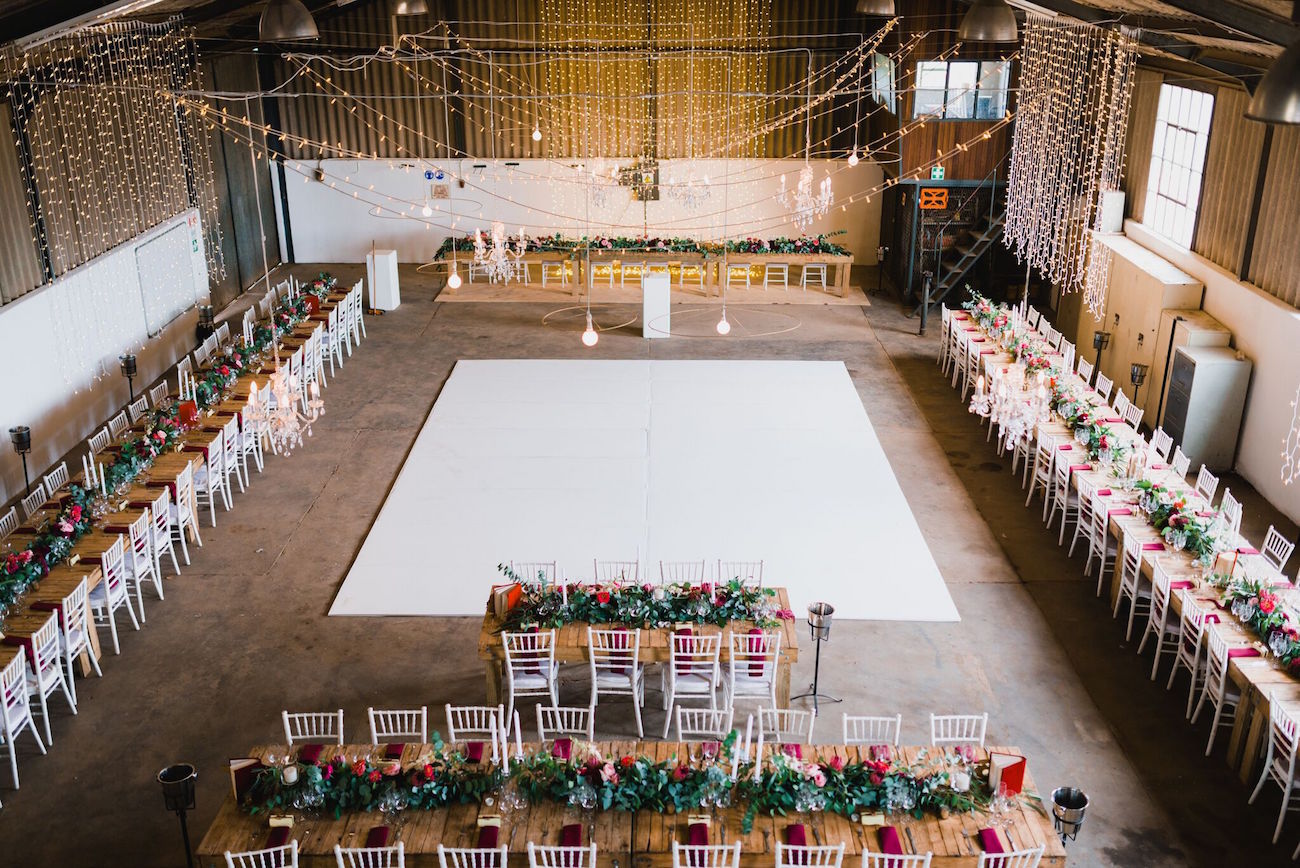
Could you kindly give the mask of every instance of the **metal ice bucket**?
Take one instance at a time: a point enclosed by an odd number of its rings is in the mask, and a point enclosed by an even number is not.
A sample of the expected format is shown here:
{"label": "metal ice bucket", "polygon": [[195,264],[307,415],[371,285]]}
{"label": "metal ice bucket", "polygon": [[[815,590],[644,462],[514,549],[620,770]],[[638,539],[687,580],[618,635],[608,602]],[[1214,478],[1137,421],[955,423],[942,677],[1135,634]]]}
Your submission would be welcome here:
{"label": "metal ice bucket", "polygon": [[1067,839],[1074,840],[1081,828],[1089,801],[1087,795],[1081,790],[1071,787],[1061,787],[1052,792],[1051,797],[1053,820],[1056,831],[1061,837],[1063,843]]}
{"label": "metal ice bucket", "polygon": [[828,640],[830,632],[834,607],[827,603],[817,602],[810,605],[808,609],[808,623],[810,627],[810,635],[815,640]]}

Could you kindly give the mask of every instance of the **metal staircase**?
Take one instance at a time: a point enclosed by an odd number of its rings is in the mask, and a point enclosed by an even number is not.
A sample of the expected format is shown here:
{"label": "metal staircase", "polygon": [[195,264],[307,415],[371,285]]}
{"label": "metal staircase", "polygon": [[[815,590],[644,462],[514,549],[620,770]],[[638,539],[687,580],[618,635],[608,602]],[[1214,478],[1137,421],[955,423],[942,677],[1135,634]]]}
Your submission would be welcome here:
{"label": "metal staircase", "polygon": [[[1003,235],[1005,212],[994,217],[985,214],[980,223],[963,230],[961,238],[940,258],[940,278],[929,294],[928,302],[931,307],[945,300],[951,292],[962,284],[964,278]],[[927,303],[924,295],[912,312],[913,316],[921,312]],[[923,312],[928,316],[929,308]]]}

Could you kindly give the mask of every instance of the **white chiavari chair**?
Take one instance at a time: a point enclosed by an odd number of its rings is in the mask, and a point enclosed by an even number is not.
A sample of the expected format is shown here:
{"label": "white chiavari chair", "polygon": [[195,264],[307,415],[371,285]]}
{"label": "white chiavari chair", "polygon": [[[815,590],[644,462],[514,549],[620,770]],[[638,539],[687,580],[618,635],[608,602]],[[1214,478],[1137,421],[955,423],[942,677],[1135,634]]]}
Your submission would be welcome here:
{"label": "white chiavari chair", "polygon": [[642,708],[644,704],[645,674],[644,664],[640,660],[640,631],[636,629],[598,629],[588,626],[588,660],[591,686],[590,705],[598,705],[601,694],[630,697],[633,702],[638,738],[644,738]]}
{"label": "white chiavari chair", "polygon": [[222,438],[224,485],[228,493],[232,491],[230,483],[232,475],[238,484],[241,494],[246,492],[245,483],[246,468],[242,466],[243,452],[241,445],[241,440],[238,416],[230,416],[222,426]]}
{"label": "white chiavari chair", "polygon": [[930,746],[964,745],[977,745],[984,748],[989,714],[962,714],[938,715],[930,713]]}
{"label": "white chiavari chair", "polygon": [[504,754],[506,746],[504,734],[509,717],[501,705],[493,706],[455,706],[447,703],[445,710],[449,743],[470,742],[485,742],[489,744],[493,761]]}
{"label": "white chiavari chair", "polygon": [[681,697],[707,698],[710,708],[717,708],[717,692],[721,684],[720,660],[722,636],[718,634],[695,635],[690,628],[680,628],[670,635],[670,660],[661,669],[661,686],[663,697],[663,707],[667,712],[664,731],[665,739],[669,731],[674,703]]}
{"label": "white chiavari chair", "polygon": [[17,507],[11,507],[0,519],[0,540],[6,538],[16,530],[20,522]]}
{"label": "white chiavari chair", "polygon": [[[260,474],[264,469],[264,454],[263,437],[269,435],[269,422],[260,422],[246,409],[237,416],[237,441],[240,466],[245,480],[251,482],[249,471],[249,456],[252,456],[253,464]],[[250,393],[250,403],[253,398]]]}
{"label": "white chiavari chair", "polygon": [[[1169,607],[1173,582],[1160,557],[1153,559],[1153,574],[1151,604],[1149,615],[1137,653],[1142,654],[1149,639],[1155,639],[1153,664],[1150,677],[1152,681],[1156,679],[1161,659],[1166,652],[1176,651],[1180,633],[1180,622],[1169,619]],[[1188,583],[1184,582],[1180,587],[1187,587]]]}
{"label": "white chiavari chair", "polygon": [[570,846],[542,846],[530,841],[527,845],[529,868],[595,868],[597,861],[597,846],[594,841],[587,846],[576,845]]}
{"label": "white chiavari chair", "polygon": [[1094,388],[1099,397],[1104,401],[1109,401],[1113,383],[1111,379],[1098,371]]}
{"label": "white chiavari chair", "polygon": [[440,843],[437,847],[440,868],[507,868],[507,846],[495,848],[448,848]]}
{"label": "white chiavari chair", "polygon": [[1130,403],[1123,414],[1124,421],[1136,431],[1140,429],[1144,413],[1141,405],[1134,403]]}
{"label": "white chiavari chair", "polygon": [[1117,546],[1113,542],[1108,530],[1109,516],[1114,510],[1129,509],[1125,506],[1113,506],[1112,496],[1100,494],[1106,489],[1094,490],[1091,516],[1092,520],[1089,536],[1089,552],[1084,572],[1085,576],[1089,575],[1094,559],[1098,562],[1098,579],[1096,595],[1100,597],[1105,584],[1108,569],[1113,569],[1118,552]]}
{"label": "white chiavari chair", "polygon": [[151,407],[157,408],[168,396],[168,383],[164,380],[148,390],[148,396]]}
{"label": "white chiavari chair", "polygon": [[555,585],[557,576],[557,566],[555,561],[545,562],[519,562],[511,561],[509,566],[512,574],[522,584]]}
{"label": "white chiavari chair", "polygon": [[1040,845],[1034,848],[1021,849],[999,854],[988,852],[981,852],[976,868],[1036,868],[1040,865],[1045,849],[1045,845]]}
{"label": "white chiavari chair", "polygon": [[416,709],[376,709],[368,706],[367,712],[373,745],[396,739],[413,740],[420,744],[428,743],[428,713],[427,706],[422,706]]}
{"label": "white chiavari chair", "polygon": [[362,283],[359,279],[353,290],[355,296],[355,300],[353,308],[353,315],[355,326],[359,331],[356,342],[359,345],[361,339],[368,336],[366,331],[364,319]]}
{"label": "white chiavari chair", "polygon": [[1300,790],[1297,786],[1296,774],[1297,736],[1297,721],[1283,701],[1270,697],[1269,705],[1270,709],[1269,735],[1262,774],[1247,803],[1253,804],[1267,781],[1272,780],[1280,786],[1283,793],[1280,810],[1273,838],[1274,845],[1279,837],[1288,811],[1300,810]]}
{"label": "white chiavari chair", "polygon": [[[1225,487],[1219,508],[1223,515],[1229,529],[1234,533],[1240,533],[1240,527],[1242,519],[1242,504],[1235,497],[1231,495],[1230,488]],[[1206,469],[1202,467],[1202,474]]]}
{"label": "white chiavari chair", "polygon": [[1047,341],[1053,348],[1059,351],[1060,349],[1063,338],[1063,334],[1054,328],[1049,326],[1046,337]]}
{"label": "white chiavari chair", "polygon": [[132,521],[127,529],[128,539],[124,561],[124,574],[128,595],[134,590],[137,600],[137,608],[141,625],[147,621],[143,604],[143,588],[146,581],[151,581],[160,600],[165,599],[161,579],[156,567],[157,563],[153,543],[152,512],[146,507],[141,513],[138,518]]}
{"label": "white chiavari chair", "polygon": [[190,356],[188,355],[178,361],[176,368],[178,376],[182,374],[192,374],[194,369],[194,364]]}
{"label": "white chiavari chair", "polygon": [[538,736],[543,743],[559,737],[580,738],[590,742],[594,740],[595,705],[581,707],[573,706],[549,706],[538,704],[535,708]]}
{"label": "white chiavari chair", "polygon": [[218,345],[224,345],[230,342],[231,329],[228,321],[222,321],[216,328],[214,335]]}
{"label": "white chiavari chair", "polygon": [[52,495],[67,484],[69,479],[69,474],[66,461],[63,461],[50,472],[45,475],[44,480],[44,486],[48,495]]}
{"label": "white chiavari chair", "polygon": [[776,849],[775,868],[796,868],[796,866],[810,866],[810,868],[841,868],[846,845],[842,842],[836,845],[793,845],[777,840]]}
{"label": "white chiavari chair", "polygon": [[1153,432],[1151,438],[1151,449],[1160,457],[1161,461],[1168,461],[1170,451],[1173,445],[1171,435],[1165,432],[1162,427],[1157,427]]}
{"label": "white chiavari chair", "polygon": [[404,842],[399,840],[394,846],[343,847],[336,844],[334,850],[337,868],[405,868]]}
{"label": "white chiavari chair", "polygon": [[231,509],[231,504],[226,471],[224,433],[218,433],[207,447],[205,464],[194,475],[194,489],[199,498],[206,497],[212,527],[216,526],[215,504],[219,496],[227,512]]}
{"label": "white chiavari chair", "polygon": [[724,845],[683,845],[674,839],[672,843],[672,868],[739,868],[741,845],[739,841]]}
{"label": "white chiavari chair", "polygon": [[199,369],[204,368],[210,360],[211,354],[207,341],[205,341],[192,353],[193,363]]}
{"label": "white chiavari chair", "polygon": [[704,584],[707,580],[706,561],[664,561],[659,562],[661,584],[673,584],[682,583],[694,585]]}
{"label": "white chiavari chair", "polygon": [[178,400],[183,401],[195,401],[197,394],[197,382],[193,374],[188,371],[178,371]]}
{"label": "white chiavari chair", "polygon": [[1027,483],[1027,479],[1036,445],[1032,431],[1028,436],[1018,438],[1012,450],[1012,464],[1011,471],[1014,477],[1019,471],[1022,481],[1022,491]]}
{"label": "white chiavari chair", "polygon": [[1073,470],[1072,457],[1076,454],[1072,451],[1058,450],[1055,455],[1055,462],[1053,473],[1051,507],[1048,513],[1046,528],[1050,529],[1057,514],[1061,515],[1062,520],[1058,538],[1058,545],[1063,544],[1066,528],[1070,523],[1078,521],[1078,499],[1071,485]]}
{"label": "white chiavari chair", "polygon": [[758,711],[758,719],[761,736],[765,742],[775,745],[784,744],[811,744],[812,731],[815,718],[812,712],[795,709],[781,709],[760,707]]}
{"label": "white chiavari chair", "polygon": [[31,634],[29,670],[26,676],[26,685],[29,695],[36,698],[39,705],[45,732],[45,743],[52,746],[52,736],[48,703],[48,697],[57,691],[61,690],[73,715],[77,714],[76,700],[65,676],[60,646],[60,637],[58,619],[55,613],[51,612],[41,627]]}
{"label": "white chiavari chair", "polygon": [[957,369],[964,357],[968,334],[966,320],[959,320],[952,316],[949,327],[945,334],[945,348],[942,358],[941,373],[950,378],[952,385],[956,384]]}
{"label": "white chiavari chair", "polygon": [[1066,340],[1062,340],[1058,348],[1062,357],[1062,367],[1067,371],[1073,369],[1075,364],[1076,352],[1076,346],[1071,342]]}
{"label": "white chiavari chair", "polygon": [[44,504],[47,498],[43,481],[37,483],[30,493],[23,497],[20,502],[24,522]]}
{"label": "white chiavari chair", "polygon": [[961,401],[965,403],[968,395],[974,388],[980,375],[983,348],[988,344],[971,338],[967,341],[964,357],[964,363],[962,367],[960,395]]}
{"label": "white chiavari chair", "polygon": [[1067,552],[1067,557],[1071,557],[1079,540],[1089,541],[1090,537],[1097,486],[1081,475],[1077,481],[1077,519],[1070,546]]}
{"label": "white chiavari chair", "polygon": [[593,559],[593,575],[596,582],[602,584],[636,584],[639,580],[639,561],[633,560],[607,560]]}
{"label": "white chiavari chair", "polygon": [[118,608],[125,607],[135,630],[139,630],[140,626],[134,608],[131,604],[125,574],[125,537],[119,534],[117,539],[103,555],[100,562],[102,575],[101,583],[90,591],[88,599],[97,627],[107,620],[113,642],[115,654],[121,654],[114,614]]}
{"label": "white chiavari chair", "polygon": [[950,350],[950,368],[948,372],[951,386],[958,389],[963,380],[968,369],[968,355],[977,332],[974,326],[966,326],[961,323],[956,323],[952,333],[952,346]]}
{"label": "white chiavari chair", "polygon": [[1181,449],[1180,445],[1173,446],[1173,456],[1171,460],[1171,468],[1178,477],[1185,479],[1190,466],[1190,458]]}
{"label": "white chiavari chair", "polygon": [[296,839],[284,845],[239,852],[226,851],[224,855],[227,868],[299,868],[299,854],[298,843]]}
{"label": "white chiavari chair", "polygon": [[566,261],[556,261],[544,260],[540,262],[541,268],[541,284],[543,288],[547,287],[549,281],[557,281],[563,286],[568,286],[569,280],[568,268]]}
{"label": "white chiavari chair", "polygon": [[1121,387],[1116,389],[1113,403],[1113,407],[1116,416],[1123,418],[1126,414],[1127,410],[1131,403]]}
{"label": "white chiavari chair", "polygon": [[1187,590],[1176,591],[1180,604],[1180,637],[1172,669],[1166,685],[1167,690],[1171,689],[1180,670],[1185,669],[1189,672],[1190,682],[1185,717],[1190,719],[1194,701],[1201,686],[1204,675],[1200,662],[1206,616],[1207,612],[1196,603],[1192,594]]}
{"label": "white chiavari chair", "polygon": [[292,713],[282,709],[282,721],[287,744],[292,745],[298,742],[344,744],[344,714],[342,709],[329,712],[304,712]]}
{"label": "white chiavari chair", "polygon": [[727,561],[719,560],[717,564],[716,580],[721,586],[737,579],[743,587],[756,588],[763,587],[763,569],[764,561]]}
{"label": "white chiavari chair", "polygon": [[147,394],[143,394],[127,405],[127,412],[129,416],[131,424],[137,423],[148,412],[149,406],[149,398]]}
{"label": "white chiavari chair", "polygon": [[1144,581],[1141,573],[1142,555],[1145,543],[1143,538],[1133,533],[1124,533],[1122,551],[1119,563],[1118,590],[1113,608],[1112,617],[1117,619],[1119,610],[1126,598],[1130,601],[1130,605],[1126,631],[1126,641],[1131,639],[1132,626],[1137,615],[1148,616],[1150,611],[1151,591],[1143,586]]}
{"label": "white chiavari chair", "polygon": [[1086,383],[1090,382],[1094,368],[1092,363],[1081,356],[1076,357],[1076,374]]}
{"label": "white chiavari chair", "polygon": [[1042,520],[1046,521],[1051,501],[1055,456],[1061,444],[1057,437],[1040,433],[1035,448],[1030,484],[1025,506],[1029,506],[1035,493],[1041,490],[1044,501]]}
{"label": "white chiavari chair", "polygon": [[846,713],[842,715],[843,741],[845,745],[889,745],[895,747],[899,745],[901,734],[901,714],[890,716],[874,716],[852,715]]}
{"label": "white chiavari chair", "polygon": [[343,334],[339,324],[339,307],[335,306],[330,311],[327,316],[325,329],[322,336],[323,346],[323,354],[330,364],[330,378],[334,378],[336,374],[336,364],[339,369],[343,366]]}
{"label": "white chiavari chair", "polygon": [[1233,724],[1242,695],[1228,677],[1228,666],[1232,652],[1219,629],[1214,625],[1210,625],[1205,629],[1206,649],[1206,674],[1200,696],[1190,722],[1194,725],[1207,701],[1215,708],[1211,724],[1205,755],[1210,756],[1219,726]]}
{"label": "white chiavari chair", "polygon": [[16,655],[0,671],[0,742],[8,747],[14,789],[19,789],[19,780],[15,738],[25,730],[30,730],[43,756],[47,751],[36,727],[30,701],[30,696],[25,686],[27,665],[26,649],[20,646]]}
{"label": "white chiavari chair", "polygon": [[909,855],[897,855],[863,851],[862,857],[862,868],[930,868],[932,857],[932,853]]}
{"label": "white chiavari chair", "polygon": [[696,708],[684,708],[679,705],[675,707],[676,741],[685,743],[706,742],[723,742],[733,728],[734,711],[730,709]]}
{"label": "white chiavari chair", "polygon": [[1290,541],[1274,526],[1270,524],[1261,552],[1262,558],[1281,573],[1295,548],[1295,543]]}
{"label": "white chiavari chair", "polygon": [[92,456],[96,455],[109,445],[112,440],[112,436],[108,428],[106,427],[91,435],[88,442],[89,450]]}
{"label": "white chiavari chair", "polygon": [[735,633],[728,630],[726,643],[729,650],[728,675],[724,682],[724,695],[727,708],[731,707],[737,698],[768,698],[773,709],[778,706],[776,695],[776,679],[781,643],[781,632],[766,632],[755,628],[747,633]]}
{"label": "white chiavari chair", "polygon": [[1203,464],[1198,474],[1194,488],[1195,492],[1205,499],[1207,503],[1211,503],[1217,490],[1219,482],[1218,477],[1209,471],[1207,466]]}
{"label": "white chiavari chair", "polygon": [[[187,534],[192,532],[199,547],[203,545],[195,512],[196,497],[194,489],[192,465],[188,465],[175,477],[175,501],[168,504],[168,523],[171,540],[180,542],[184,560],[190,565],[187,542]],[[154,486],[151,482],[151,487],[166,487],[162,485]]]}
{"label": "white chiavari chair", "polygon": [[244,311],[241,322],[241,330],[245,345],[247,346],[252,344],[254,340],[254,329],[256,322],[256,311],[251,307]]}
{"label": "white chiavari chair", "polygon": [[552,705],[559,705],[558,694],[558,666],[554,659],[555,643],[555,630],[536,632],[508,632],[502,634],[508,697],[506,719],[510,719],[514,711],[516,699],[529,696],[544,696],[549,698]]}
{"label": "white chiavari chair", "polygon": [[74,662],[84,652],[97,676],[102,678],[103,674],[90,641],[90,612],[88,602],[87,581],[83,578],[73,590],[63,598],[57,611],[59,617],[61,650],[66,664],[67,682],[75,702],[76,694],[74,671]]}

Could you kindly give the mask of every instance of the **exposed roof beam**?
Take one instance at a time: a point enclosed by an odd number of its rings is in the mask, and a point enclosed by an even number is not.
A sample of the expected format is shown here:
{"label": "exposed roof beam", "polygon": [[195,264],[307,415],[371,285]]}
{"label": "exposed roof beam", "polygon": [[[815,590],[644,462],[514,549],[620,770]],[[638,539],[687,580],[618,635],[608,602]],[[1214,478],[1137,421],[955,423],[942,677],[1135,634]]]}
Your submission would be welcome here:
{"label": "exposed roof beam", "polygon": [[1300,26],[1268,14],[1254,7],[1221,0],[1162,0],[1171,6],[1222,26],[1237,33],[1244,34],[1259,40],[1273,44],[1287,46],[1300,39]]}

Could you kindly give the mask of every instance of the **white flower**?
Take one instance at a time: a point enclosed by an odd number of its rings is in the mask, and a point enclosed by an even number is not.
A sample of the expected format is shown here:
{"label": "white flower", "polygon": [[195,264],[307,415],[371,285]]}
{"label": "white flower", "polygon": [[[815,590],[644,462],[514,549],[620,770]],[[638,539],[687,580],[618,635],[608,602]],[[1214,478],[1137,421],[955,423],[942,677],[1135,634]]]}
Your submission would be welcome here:
{"label": "white flower", "polygon": [[971,777],[969,773],[964,771],[955,771],[950,774],[950,785],[953,790],[957,792],[965,792],[969,791],[971,784]]}

